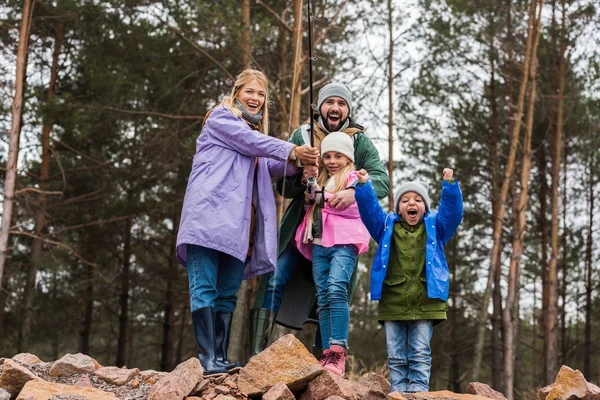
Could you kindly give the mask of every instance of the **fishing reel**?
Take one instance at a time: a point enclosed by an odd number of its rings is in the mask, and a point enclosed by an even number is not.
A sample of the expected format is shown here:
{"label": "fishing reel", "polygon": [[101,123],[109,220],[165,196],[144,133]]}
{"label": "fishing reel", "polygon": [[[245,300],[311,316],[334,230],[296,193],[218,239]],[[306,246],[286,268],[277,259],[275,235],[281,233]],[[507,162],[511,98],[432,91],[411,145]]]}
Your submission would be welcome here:
{"label": "fishing reel", "polygon": [[307,179],[306,189],[306,193],[308,194],[310,205],[315,204],[316,201],[318,196],[316,195],[320,194],[321,195],[320,200],[320,204],[322,208],[324,205],[324,193],[325,191],[323,187],[321,190],[317,190],[317,182],[315,177],[311,177]]}

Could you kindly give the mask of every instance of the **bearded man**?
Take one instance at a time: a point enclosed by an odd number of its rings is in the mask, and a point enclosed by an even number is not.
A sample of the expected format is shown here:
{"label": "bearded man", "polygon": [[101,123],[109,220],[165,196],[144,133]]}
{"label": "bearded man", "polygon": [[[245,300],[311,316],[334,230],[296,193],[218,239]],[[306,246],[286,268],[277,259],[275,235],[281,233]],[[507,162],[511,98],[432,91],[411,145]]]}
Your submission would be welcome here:
{"label": "bearded man", "polygon": [[[263,278],[252,311],[252,326],[251,355],[256,355],[267,346],[275,321],[290,328],[301,329],[316,304],[316,294],[312,282],[312,263],[301,255],[297,249],[293,239],[296,231],[304,215],[304,195],[308,178],[314,176],[318,167],[309,165],[303,166],[296,164],[301,169],[297,175],[277,180],[277,190],[282,196],[291,200],[279,226],[278,257],[276,271]],[[368,172],[378,197],[383,198],[389,195],[389,177],[376,149],[371,141],[364,133],[365,128],[352,120],[350,116],[353,108],[351,91],[342,83],[331,83],[320,89],[318,97],[318,113],[314,115],[314,146],[320,149],[321,142],[329,133],[340,131],[345,133],[353,139],[356,170],[364,169]],[[328,204],[338,209],[344,209],[354,202],[355,187],[350,187],[332,195],[328,200]],[[310,123],[306,123],[293,132],[290,141],[298,146],[310,143]],[[356,282],[356,273],[351,282]]]}

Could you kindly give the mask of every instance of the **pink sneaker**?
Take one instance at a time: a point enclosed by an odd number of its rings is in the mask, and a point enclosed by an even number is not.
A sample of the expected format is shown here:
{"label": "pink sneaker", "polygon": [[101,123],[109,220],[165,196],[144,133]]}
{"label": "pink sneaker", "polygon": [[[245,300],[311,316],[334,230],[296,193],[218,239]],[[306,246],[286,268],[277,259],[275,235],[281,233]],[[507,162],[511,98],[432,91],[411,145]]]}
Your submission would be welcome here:
{"label": "pink sneaker", "polygon": [[322,353],[318,360],[322,367],[323,367],[328,363],[329,355],[331,352],[331,350],[329,349],[325,349]]}
{"label": "pink sneaker", "polygon": [[324,369],[338,376],[343,376],[345,372],[345,364],[347,351],[342,346],[336,345],[332,345],[329,352],[328,357],[326,364],[324,365]]}

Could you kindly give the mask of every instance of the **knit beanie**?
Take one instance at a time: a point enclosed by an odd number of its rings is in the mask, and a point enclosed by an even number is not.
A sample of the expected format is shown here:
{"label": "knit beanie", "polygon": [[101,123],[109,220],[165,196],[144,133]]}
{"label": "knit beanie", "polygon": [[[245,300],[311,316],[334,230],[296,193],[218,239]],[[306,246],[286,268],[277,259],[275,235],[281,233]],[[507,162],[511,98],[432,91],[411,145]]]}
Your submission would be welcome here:
{"label": "knit beanie", "polygon": [[350,115],[352,110],[352,94],[350,90],[344,85],[340,83],[330,83],[321,88],[318,95],[318,100],[317,109],[320,114],[321,107],[327,98],[332,97],[339,97],[343,99],[347,102],[349,111],[347,115]]}
{"label": "knit beanie", "polygon": [[333,151],[343,154],[347,157],[354,163],[354,146],[352,138],[348,134],[341,132],[333,132],[328,134],[327,134],[321,143],[321,147],[320,151],[321,155],[323,155],[328,152]]}
{"label": "knit beanie", "polygon": [[396,192],[395,191],[396,212],[399,212],[399,202],[403,195],[409,192],[414,192],[418,194],[423,200],[425,204],[426,210],[429,210],[431,202],[430,198],[428,195],[428,187],[426,183],[418,181],[412,181],[402,184]]}

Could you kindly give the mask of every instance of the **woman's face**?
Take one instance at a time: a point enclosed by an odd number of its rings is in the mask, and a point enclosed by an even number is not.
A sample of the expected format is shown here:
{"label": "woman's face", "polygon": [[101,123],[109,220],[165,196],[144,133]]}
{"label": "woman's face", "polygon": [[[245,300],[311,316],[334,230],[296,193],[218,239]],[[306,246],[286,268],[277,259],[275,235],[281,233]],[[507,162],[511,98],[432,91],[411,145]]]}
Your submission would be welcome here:
{"label": "woman's face", "polygon": [[243,85],[240,89],[238,93],[236,98],[240,101],[245,109],[252,115],[256,115],[262,108],[265,102],[266,96],[266,88],[256,79]]}

